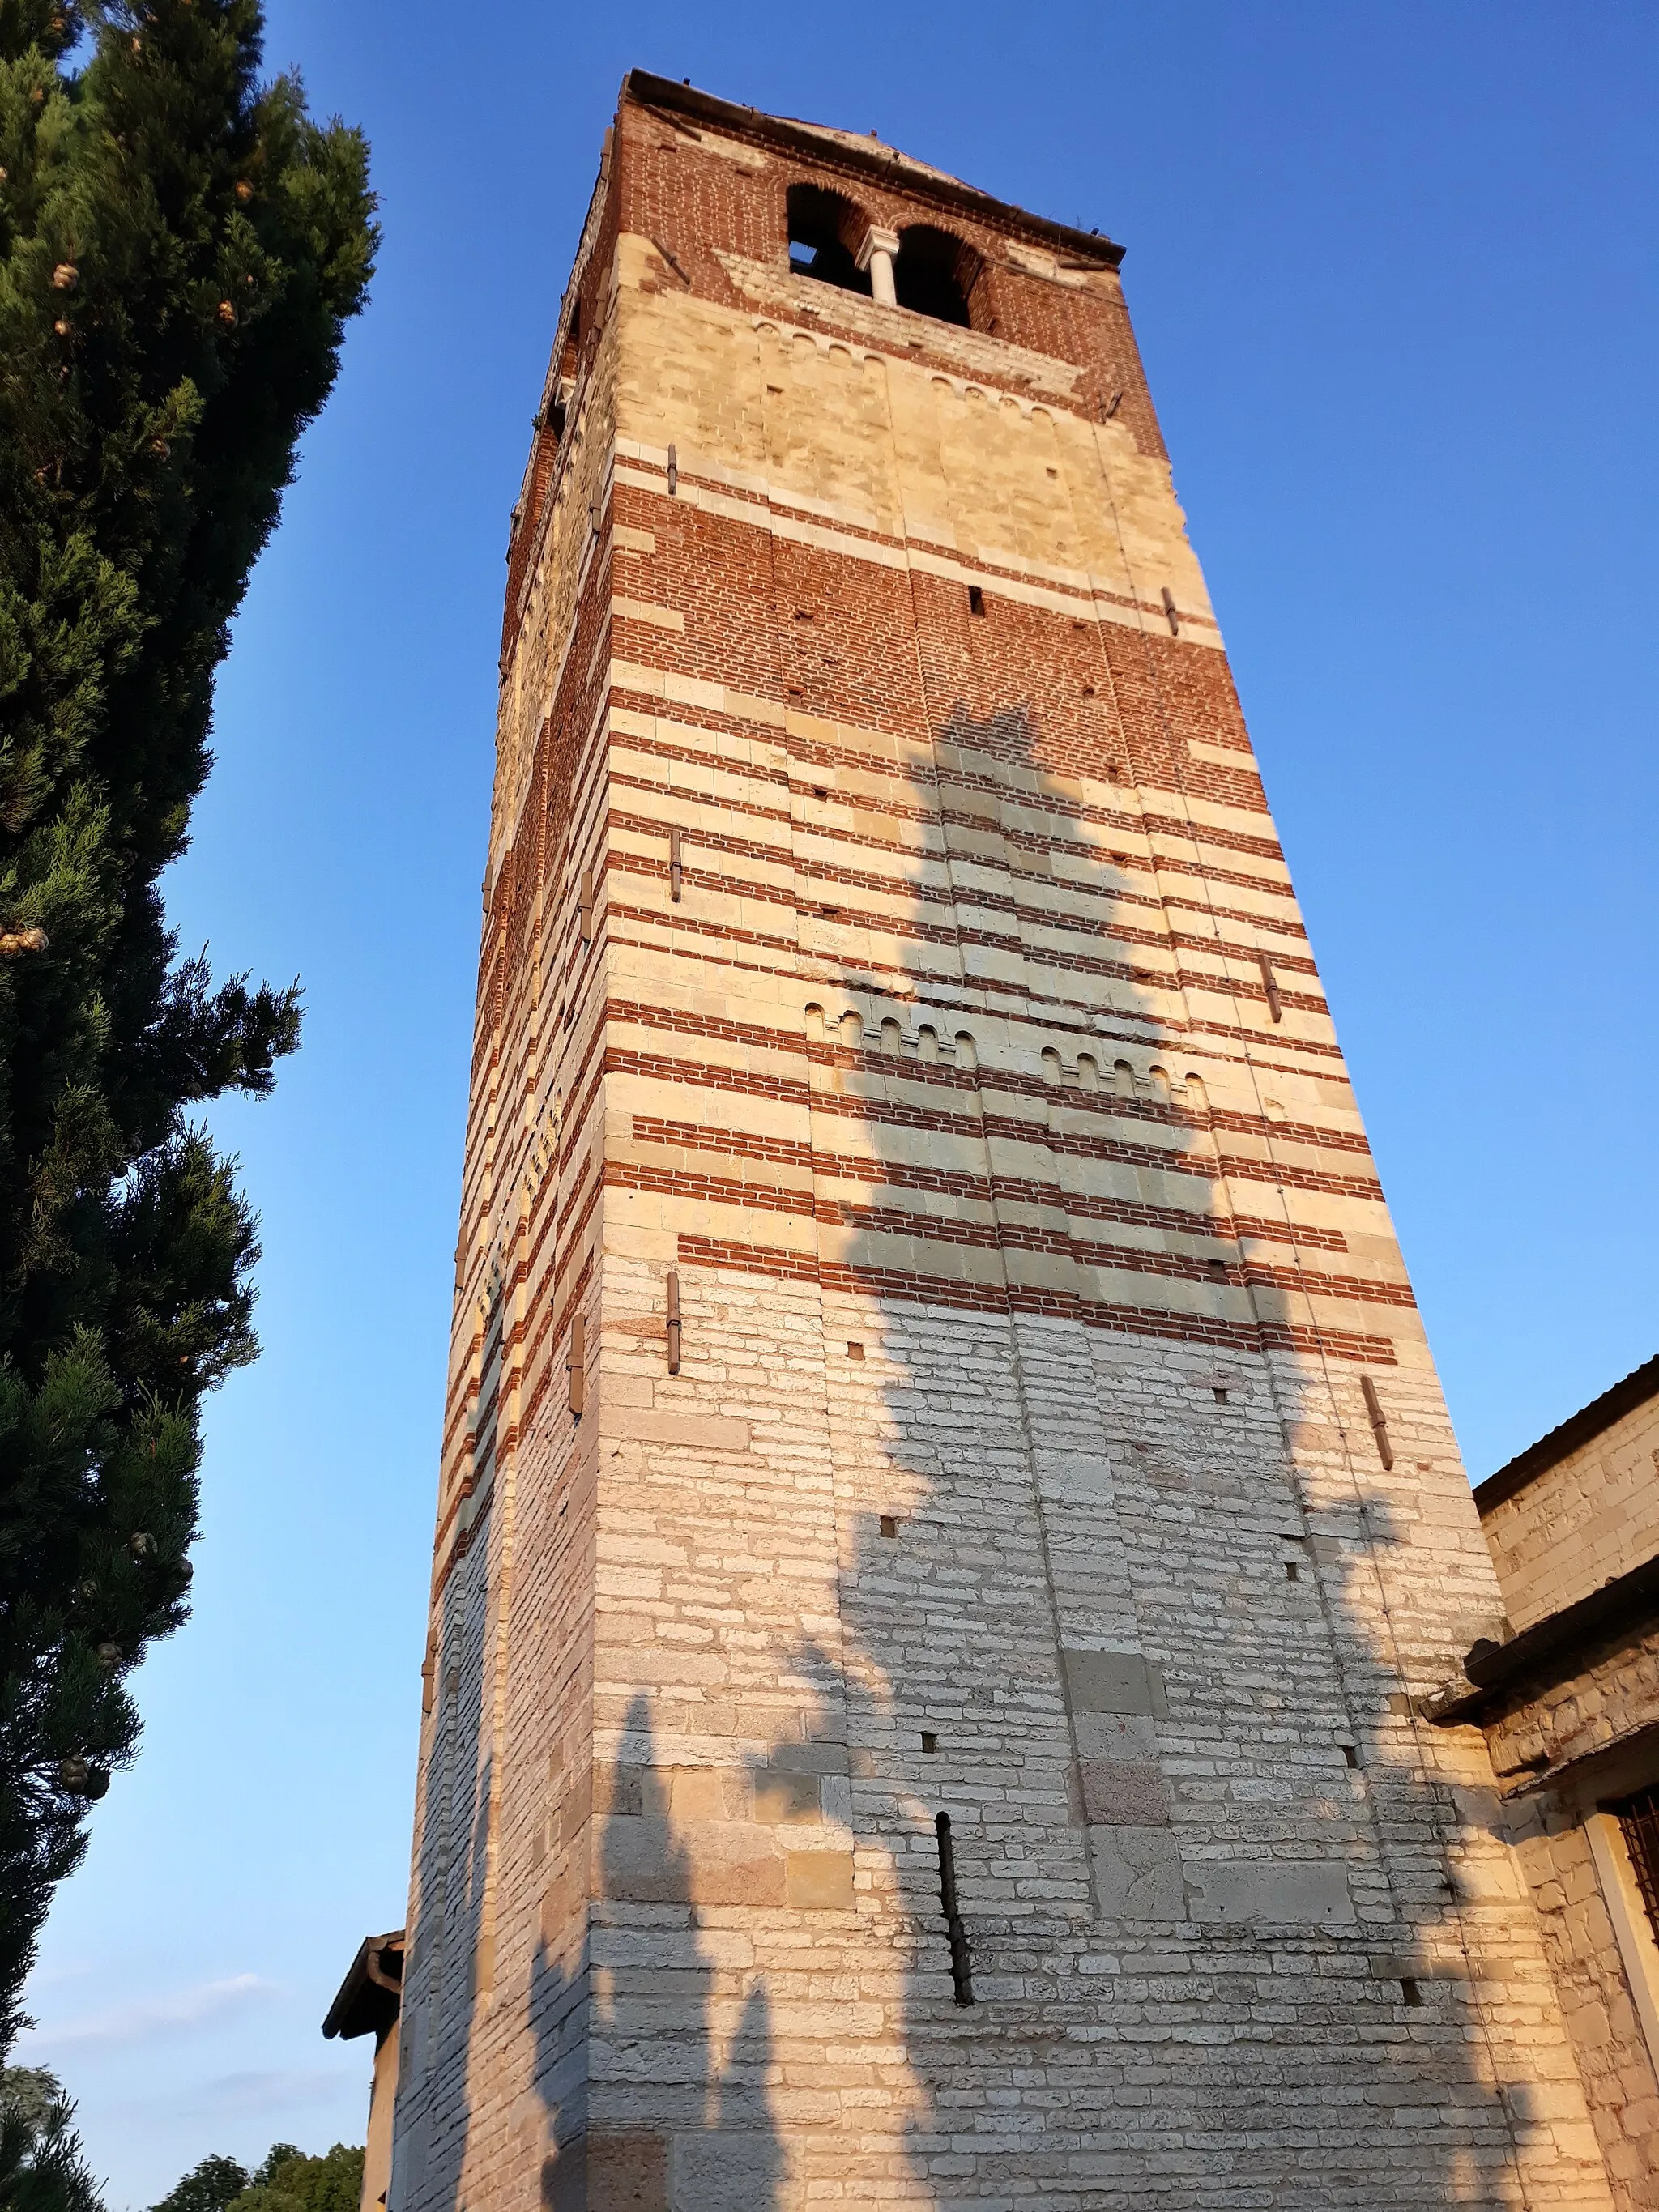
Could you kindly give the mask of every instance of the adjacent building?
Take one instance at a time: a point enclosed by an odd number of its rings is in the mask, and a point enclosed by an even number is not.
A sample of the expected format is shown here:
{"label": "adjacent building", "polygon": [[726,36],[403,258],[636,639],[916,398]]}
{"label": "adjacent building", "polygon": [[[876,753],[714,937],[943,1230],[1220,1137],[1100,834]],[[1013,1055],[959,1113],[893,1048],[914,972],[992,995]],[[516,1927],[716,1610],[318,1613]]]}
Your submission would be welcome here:
{"label": "adjacent building", "polygon": [[1477,1644],[1437,1712],[1443,1725],[1482,1729],[1541,1922],[1550,1961],[1617,2203],[1634,2212],[1659,2202],[1659,1358],[1648,1362],[1480,1485],[1474,1494],[1510,1617],[1508,1634]]}
{"label": "adjacent building", "polygon": [[390,2177],[393,2120],[400,2045],[397,2033],[401,2002],[404,1932],[401,1929],[363,1940],[321,2026],[324,2038],[349,2040],[373,2034],[374,2045],[360,2212],[380,2212],[386,2204]]}

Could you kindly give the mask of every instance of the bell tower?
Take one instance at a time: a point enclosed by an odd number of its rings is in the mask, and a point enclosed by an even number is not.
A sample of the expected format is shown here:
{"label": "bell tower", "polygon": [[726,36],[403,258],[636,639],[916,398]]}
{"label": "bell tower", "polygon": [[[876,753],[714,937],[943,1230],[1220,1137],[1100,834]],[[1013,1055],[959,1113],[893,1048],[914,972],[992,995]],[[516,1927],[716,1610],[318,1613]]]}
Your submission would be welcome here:
{"label": "bell tower", "polygon": [[1169,469],[1109,240],[1027,215],[870,138],[781,119],[638,73],[627,79],[567,293],[512,541],[404,1995],[391,2212],[808,2212],[811,2208],[1610,2207],[1529,1903],[1514,1868],[1479,1731],[1430,1726],[1420,1708],[1502,1613],[1492,1569]]}

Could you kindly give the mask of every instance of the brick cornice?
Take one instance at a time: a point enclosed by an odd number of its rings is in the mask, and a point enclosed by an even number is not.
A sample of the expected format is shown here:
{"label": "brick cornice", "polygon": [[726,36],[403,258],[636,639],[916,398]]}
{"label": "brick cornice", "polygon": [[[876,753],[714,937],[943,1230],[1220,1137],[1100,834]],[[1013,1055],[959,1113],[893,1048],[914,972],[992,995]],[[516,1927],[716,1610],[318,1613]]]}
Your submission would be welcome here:
{"label": "brick cornice", "polygon": [[909,195],[1093,262],[1104,270],[1118,270],[1126,249],[1107,237],[1042,217],[956,179],[872,139],[867,147],[848,135],[775,116],[698,91],[690,86],[635,70],[623,80],[623,98],[641,106],[672,112],[742,137],[800,155],[818,164],[840,167]]}

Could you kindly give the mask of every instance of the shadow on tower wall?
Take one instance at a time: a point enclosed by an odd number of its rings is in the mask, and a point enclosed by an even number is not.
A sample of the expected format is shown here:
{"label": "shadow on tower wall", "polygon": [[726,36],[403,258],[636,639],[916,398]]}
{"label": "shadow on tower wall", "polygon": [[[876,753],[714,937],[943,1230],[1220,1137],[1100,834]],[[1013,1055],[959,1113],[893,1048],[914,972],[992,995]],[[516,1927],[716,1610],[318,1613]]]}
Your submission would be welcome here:
{"label": "shadow on tower wall", "polygon": [[[1121,948],[1189,940],[1198,925],[1149,863],[1136,759],[1164,748],[1150,788],[1179,816],[1149,673],[1100,707],[1103,750],[1126,763],[1121,805],[1085,806],[1037,701],[1008,706],[1006,675],[955,689],[929,730],[938,767],[904,791],[924,836],[912,920],[986,997],[1014,1006],[1053,1040],[1017,1067],[965,991],[894,990],[849,959],[808,1055],[844,1085],[814,1162],[821,1280],[775,1288],[821,1320],[840,1519],[839,1652],[805,1629],[781,1670],[819,1690],[816,1740],[843,1749],[863,1887],[853,1934],[800,1915],[801,1974],[846,2020],[819,2082],[779,2081],[783,1975],[755,1966],[739,1904],[705,1913],[643,1696],[628,1715],[623,1761],[595,1781],[602,1914],[580,1879],[496,2001],[532,2029],[543,2204],[557,2212],[793,2212],[811,2201],[1126,2212],[1604,2203],[1592,2150],[1575,2149],[1570,2059],[1546,2102],[1506,2076],[1525,2052],[1524,2006],[1550,2012],[1528,1903],[1499,1840],[1492,1792],[1437,1778],[1432,1744],[1401,1702],[1443,1680],[1462,1646],[1410,1592],[1419,1458],[1446,1465],[1449,1443],[1432,1386],[1378,1370],[1399,1472],[1373,1474],[1358,1374],[1310,1329],[1310,1276],[1341,1273],[1343,1236],[1241,1230],[1238,1171],[1221,1173],[1219,1115]],[[479,1741],[487,1635],[468,1598],[465,1668],[427,1776],[466,1848],[438,1868],[437,1942],[410,1958],[411,1991],[444,1978],[454,2029],[410,2076],[406,2136],[422,2212],[462,2212],[497,2152],[471,2136],[472,2018],[458,1982],[481,1945],[490,1772]],[[884,1291],[876,1266],[908,1207],[981,1261],[943,1301]],[[1187,1334],[1103,1304],[1139,1260],[1190,1285]],[[940,1903],[935,1814],[951,1815],[975,2002],[957,2003]],[[730,1285],[752,1334],[754,1282],[682,1254],[690,1346]],[[1260,1094],[1248,1115],[1252,1213],[1272,1208],[1285,1121]],[[1097,936],[1057,951],[1044,884],[1085,883],[1101,913]],[[1059,1012],[1066,969],[1111,975],[1117,1023]],[[849,592],[844,630],[822,592],[813,643],[857,664],[862,602]],[[854,1097],[874,1187],[849,1195],[846,1134]],[[649,2122],[595,2121],[588,2091],[601,2065],[606,2090]],[[949,1143],[923,1128],[902,1091],[949,1115]],[[1136,865],[1106,867],[1119,839]]]}
{"label": "shadow on tower wall", "polygon": [[[860,1847],[891,1853],[897,1911],[882,1931],[903,1966],[898,2036],[921,2097],[906,2130],[909,2201],[1095,2211],[1531,2205],[1540,2185],[1586,2207],[1607,2203],[1539,1963],[1531,1911],[1476,1756],[1458,1781],[1407,1705],[1454,1671],[1463,1637],[1486,1626],[1413,1601],[1409,1541],[1422,1530],[1413,1468],[1444,1477],[1455,1455],[1431,1377],[1379,1373],[1398,1471],[1381,1477],[1359,1395],[1362,1366],[1394,1358],[1378,1336],[1345,1364],[1312,1323],[1310,1273],[1340,1274],[1342,1234],[1292,1237],[1255,1051],[1232,1047],[1256,1091],[1253,1211],[1279,1213],[1243,1241],[1237,1170],[1222,1171],[1216,1114],[1178,1039],[1123,1024],[1123,1045],[1057,1022],[1036,1121],[1000,1130],[952,1030],[994,1032],[1000,1021],[930,1010],[927,988],[885,1005],[868,969],[848,964],[839,1002],[825,995],[823,1060],[872,1099],[862,1131],[878,1157],[862,1206],[817,1195],[849,1264],[823,1271],[825,1341],[866,1339],[866,1356],[830,1384],[864,1396],[886,1441],[888,1494],[870,1497],[867,1462],[841,1471],[864,1506],[840,1584],[843,1660],[803,1639],[799,1671],[836,1674],[850,1743],[872,1748],[852,1787]],[[1098,863],[1115,831],[1146,851],[1137,793],[1109,827],[1052,770],[1036,712],[960,700],[934,733],[952,769],[913,798],[957,864],[950,910],[961,936],[1042,962],[1044,875]],[[1003,1298],[961,1297],[949,1311],[859,1283],[860,1231],[890,1229],[941,1159],[882,1101],[886,1076],[928,1085],[951,1115],[977,1117],[979,1166],[934,1205],[955,1234],[1000,1252]],[[1117,1242],[1202,1285],[1189,1335],[1090,1307]],[[954,2002],[933,1815],[950,1813],[976,2002]],[[1189,944],[1154,867],[1109,908]],[[964,840],[962,805],[976,763],[1014,772]],[[988,868],[978,831],[1041,816]],[[1117,1159],[1103,1207],[1067,1163]],[[1047,1251],[1076,1264],[1038,1289],[1020,1255]],[[1120,715],[1109,743],[1122,759],[1137,749]]]}
{"label": "shadow on tower wall", "polygon": [[[632,1756],[611,1771],[610,1806],[601,1819],[598,1857],[607,1906],[603,1925],[592,1925],[584,1904],[552,1945],[544,1937],[532,1970],[530,2017],[537,2045],[536,2079],[550,2148],[542,2167],[542,2204],[557,2212],[783,2212],[787,2160],[772,2112],[769,2081],[775,2063],[768,1992],[757,1976],[730,1973],[732,1939],[726,1934],[725,1974],[701,1934],[694,1864],[676,1833],[666,1779],[657,1760],[647,1699],[640,1696],[630,1707],[625,1735]],[[588,2067],[600,2053],[608,2090],[623,2098],[641,2094],[649,2101],[653,2126],[623,2130],[592,2124],[587,2105]],[[656,1968],[647,1983],[613,1975],[643,1956]]]}
{"label": "shadow on tower wall", "polygon": [[418,1908],[404,1982],[393,2170],[388,2200],[392,2205],[447,2208],[459,2204],[471,2129],[471,2061],[480,1973],[490,1970],[485,1943],[493,1759],[484,1741],[489,1596],[481,1573],[465,1579],[465,1600],[449,1618],[434,1657],[435,1725],[428,1731],[422,1784],[425,1813]]}
{"label": "shadow on tower wall", "polygon": [[[630,1713],[627,1736],[636,1756],[611,1772],[610,1807],[599,1820],[598,1869],[607,1905],[604,1926],[593,1929],[581,1879],[550,1912],[529,1970],[528,2010],[541,2142],[540,2203],[555,2212],[782,2212],[787,2161],[771,2111],[769,2080],[775,2066],[768,1992],[756,1976],[734,1990],[706,1951],[699,1927],[692,1863],[678,1839],[653,1746],[647,1702],[640,1698]],[[452,2212],[490,2195],[492,2148],[516,2161],[515,2148],[475,2139],[473,2069],[487,2024],[486,1863],[491,1777],[479,1734],[480,1702],[461,1668],[428,1749],[428,1802],[446,1804],[445,1834],[423,1902],[424,1935],[407,1980],[415,2002],[405,2008],[396,2203]],[[612,2089],[644,2089],[656,2124],[646,2130],[589,2127],[588,2085],[596,2047]],[[642,1949],[662,1966],[645,1987],[618,1994],[611,1973]],[[454,1648],[478,1651],[485,1639],[460,1632]],[[451,1850],[448,1822],[460,1820],[461,1849]]]}

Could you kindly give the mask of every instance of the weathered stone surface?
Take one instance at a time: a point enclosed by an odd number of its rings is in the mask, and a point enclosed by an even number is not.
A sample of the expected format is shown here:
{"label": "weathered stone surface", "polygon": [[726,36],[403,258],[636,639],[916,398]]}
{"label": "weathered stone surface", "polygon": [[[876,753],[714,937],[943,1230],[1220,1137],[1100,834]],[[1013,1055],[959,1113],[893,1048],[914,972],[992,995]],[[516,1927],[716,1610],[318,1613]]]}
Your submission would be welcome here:
{"label": "weathered stone surface", "polygon": [[1168,1826],[1171,1817],[1169,1790],[1158,1765],[1115,1760],[1084,1759],[1078,1763],[1085,1817],[1092,1823],[1147,1826]]}
{"label": "weathered stone surface", "polygon": [[634,1903],[653,1901],[726,1905],[777,1905],[785,1899],[785,1863],[767,1829],[737,1821],[708,1818],[681,1822],[623,1816],[607,1821],[601,1846],[604,1893],[610,1899]]}
{"label": "weathered stone surface", "polygon": [[1152,1827],[1097,1826],[1090,1831],[1096,1893],[1102,1917],[1113,1923],[1183,1922],[1188,1918],[1185,1887],[1178,1844],[1168,1830]]}
{"label": "weathered stone surface", "polygon": [[757,1820],[771,1823],[787,1823],[820,1820],[823,1811],[819,1781],[811,1774],[771,1771],[756,1774],[753,1783],[754,1814]]}
{"label": "weathered stone surface", "polygon": [[1184,1869],[1192,1899],[1192,1917],[1198,1921],[1249,1922],[1327,1926],[1352,1923],[1356,1917],[1343,1867],[1326,1861],[1241,1861],[1228,1864],[1188,1858]]}
{"label": "weathered stone surface", "polygon": [[854,1906],[854,1858],[849,1852],[790,1851],[786,1857],[787,1903],[799,1909],[851,1911]]}
{"label": "weathered stone surface", "polygon": [[542,2201],[548,2212],[670,2212],[667,2142],[660,2136],[632,2132],[626,2134],[596,2134],[576,2139],[544,2166]]}
{"label": "weathered stone surface", "polygon": [[678,2135],[673,2145],[673,2212],[793,2212],[799,2195],[789,2184],[785,2158],[775,2136],[769,2132],[746,2133],[724,2129],[704,2135]]}
{"label": "weathered stone surface", "polygon": [[1167,1703],[1158,1670],[1139,1654],[1067,1650],[1063,1656],[1069,1696],[1074,1711],[1092,1714],[1167,1716]]}
{"label": "weathered stone surface", "polygon": [[1482,1527],[1493,1555],[1509,1619],[1517,1631],[1562,1609],[1659,1553],[1659,1392],[1650,1382],[1647,1393],[1511,1490],[1496,1478],[1492,1498],[1481,1499]]}

